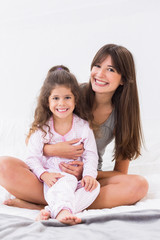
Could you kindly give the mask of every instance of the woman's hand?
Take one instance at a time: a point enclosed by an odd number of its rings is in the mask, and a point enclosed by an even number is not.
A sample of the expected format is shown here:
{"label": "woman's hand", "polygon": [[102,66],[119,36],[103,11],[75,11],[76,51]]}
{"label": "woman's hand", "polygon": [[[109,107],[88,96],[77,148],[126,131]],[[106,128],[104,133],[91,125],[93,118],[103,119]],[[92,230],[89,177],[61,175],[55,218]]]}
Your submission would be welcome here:
{"label": "woman's hand", "polygon": [[59,164],[60,169],[64,172],[74,175],[78,180],[82,179],[83,163],[84,162],[78,161],[71,161],[73,162],[65,163],[64,162]]}
{"label": "woman's hand", "polygon": [[49,187],[53,186],[58,180],[60,178],[64,176],[65,175],[63,175],[59,173],[54,173],[50,172],[52,173],[47,172],[43,172],[45,173],[42,173],[40,179],[41,177],[41,180],[45,182]]}
{"label": "woman's hand", "polygon": [[72,159],[76,160],[77,158],[82,156],[83,152],[84,152],[83,143],[79,144],[75,146],[72,144],[77,144],[75,143],[79,142],[79,138],[77,142],[77,140],[73,140],[59,143],[57,143],[57,151],[59,148],[60,155],[59,153],[59,157],[67,158],[68,159]]}
{"label": "woman's hand", "polygon": [[92,191],[97,187],[98,183],[96,179],[90,176],[84,176],[82,180],[81,179],[81,183],[82,187],[84,187],[86,191],[90,191],[91,192]]}
{"label": "woman's hand", "polygon": [[75,139],[73,140],[64,142],[60,142],[55,144],[50,145],[48,144],[45,145],[43,151],[45,156],[57,156],[63,158],[71,159],[75,160],[79,157],[81,157],[84,151],[83,143],[76,145],[81,139]]}

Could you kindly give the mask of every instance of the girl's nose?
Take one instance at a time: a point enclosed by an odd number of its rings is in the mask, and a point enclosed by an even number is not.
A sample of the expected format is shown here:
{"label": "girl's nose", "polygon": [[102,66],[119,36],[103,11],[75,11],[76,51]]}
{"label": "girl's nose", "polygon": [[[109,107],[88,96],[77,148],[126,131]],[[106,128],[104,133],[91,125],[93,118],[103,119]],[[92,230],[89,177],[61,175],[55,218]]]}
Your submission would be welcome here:
{"label": "girl's nose", "polygon": [[64,100],[62,99],[59,100],[59,105],[63,105],[64,104]]}

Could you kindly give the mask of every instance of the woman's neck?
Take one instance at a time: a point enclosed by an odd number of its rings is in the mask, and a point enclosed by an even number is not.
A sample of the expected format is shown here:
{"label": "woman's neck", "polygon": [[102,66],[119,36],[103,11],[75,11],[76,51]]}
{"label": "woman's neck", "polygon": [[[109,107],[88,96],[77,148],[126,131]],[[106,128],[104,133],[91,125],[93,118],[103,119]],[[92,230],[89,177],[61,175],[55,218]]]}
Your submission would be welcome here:
{"label": "woman's neck", "polygon": [[95,95],[94,108],[95,109],[101,107],[108,108],[112,108],[112,102],[111,98],[112,100],[112,95],[108,94],[100,94],[96,93]]}
{"label": "woman's neck", "polygon": [[101,124],[105,122],[108,118],[112,112],[113,108],[111,99],[112,97],[111,95],[101,94],[97,94],[96,92],[95,99],[95,100],[93,108],[93,112],[94,120],[96,124]]}
{"label": "woman's neck", "polygon": [[59,118],[55,116],[53,116],[54,124],[53,122],[54,126],[54,129],[58,134],[63,135],[67,134],[71,129],[72,127],[73,118],[73,114],[65,118]]}

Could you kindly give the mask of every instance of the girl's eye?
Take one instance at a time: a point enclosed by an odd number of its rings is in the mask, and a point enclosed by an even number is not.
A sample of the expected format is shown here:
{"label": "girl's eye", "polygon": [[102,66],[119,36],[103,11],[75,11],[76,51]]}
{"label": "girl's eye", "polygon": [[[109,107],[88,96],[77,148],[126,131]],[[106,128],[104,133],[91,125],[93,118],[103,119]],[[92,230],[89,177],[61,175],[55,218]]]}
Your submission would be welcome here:
{"label": "girl's eye", "polygon": [[56,97],[51,98],[54,100],[58,100],[60,98]]}
{"label": "girl's eye", "polygon": [[66,99],[71,99],[71,97],[69,96],[67,96]]}

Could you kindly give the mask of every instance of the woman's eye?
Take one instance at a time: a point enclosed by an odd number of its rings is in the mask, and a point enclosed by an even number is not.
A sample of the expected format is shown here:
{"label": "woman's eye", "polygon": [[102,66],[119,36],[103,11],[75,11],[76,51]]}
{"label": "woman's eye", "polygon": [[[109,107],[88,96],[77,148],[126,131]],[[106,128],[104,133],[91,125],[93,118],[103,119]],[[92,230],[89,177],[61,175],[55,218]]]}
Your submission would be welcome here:
{"label": "woman's eye", "polygon": [[100,68],[100,65],[98,64],[93,65],[98,68]]}
{"label": "woman's eye", "polygon": [[115,72],[113,68],[108,68],[108,71],[113,72]]}

